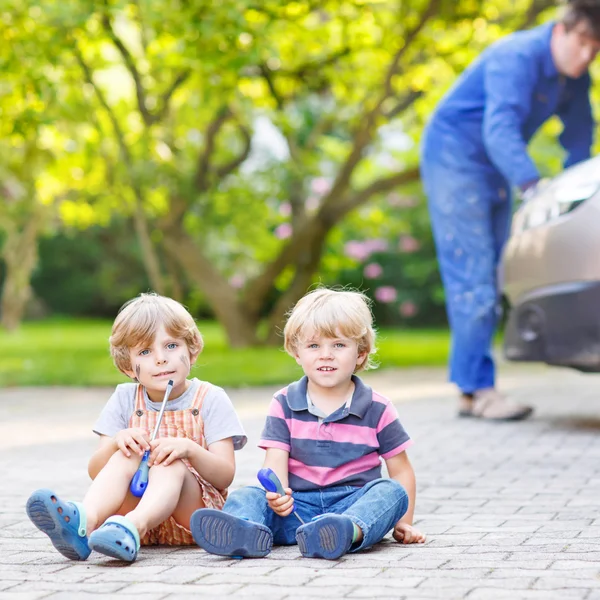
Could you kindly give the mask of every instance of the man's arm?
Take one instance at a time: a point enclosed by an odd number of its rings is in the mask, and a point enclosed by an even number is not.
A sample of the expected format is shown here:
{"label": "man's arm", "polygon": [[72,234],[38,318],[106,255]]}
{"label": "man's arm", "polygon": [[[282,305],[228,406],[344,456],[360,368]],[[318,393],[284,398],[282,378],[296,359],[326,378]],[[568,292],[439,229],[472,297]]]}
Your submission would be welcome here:
{"label": "man's arm", "polygon": [[567,154],[564,164],[565,169],[590,157],[593,140],[594,121],[589,97],[591,81],[589,74],[586,74],[574,83],[573,97],[558,108],[557,113],[562,122],[564,127],[559,140]]}
{"label": "man's arm", "polygon": [[531,57],[521,53],[505,48],[488,58],[486,66],[484,84],[486,97],[483,124],[483,139],[488,155],[493,163],[512,185],[522,187],[539,179],[539,173],[527,150],[527,143],[522,136],[522,126],[529,114],[536,76],[532,67]]}

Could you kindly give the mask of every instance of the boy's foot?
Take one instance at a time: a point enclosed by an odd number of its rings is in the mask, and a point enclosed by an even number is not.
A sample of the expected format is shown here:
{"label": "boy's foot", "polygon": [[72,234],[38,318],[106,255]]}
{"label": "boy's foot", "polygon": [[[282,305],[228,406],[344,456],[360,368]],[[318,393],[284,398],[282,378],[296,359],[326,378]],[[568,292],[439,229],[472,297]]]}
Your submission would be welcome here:
{"label": "boy's foot", "polygon": [[463,394],[460,399],[459,410],[459,416],[464,417],[473,417],[487,420],[502,421],[513,421],[525,419],[532,414],[533,408],[529,406],[513,403],[507,400],[503,395],[493,388],[487,388],[477,391],[472,395]]}
{"label": "boy's foot", "polygon": [[86,534],[86,521],[85,512],[81,504],[73,502],[64,502],[49,489],[39,489],[30,496],[26,504],[26,510],[29,517],[35,526],[48,536],[56,549],[64,556],[72,560],[86,560],[91,552]]}
{"label": "boy's foot", "polygon": [[193,514],[190,521],[190,529],[195,542],[203,549],[210,553],[223,556],[240,557],[263,557],[270,553],[273,543],[273,536],[271,530],[264,525],[233,516],[220,510],[210,509],[198,509]]}
{"label": "boy's foot", "polygon": [[354,527],[353,521],[347,516],[332,514],[325,514],[299,527],[296,532],[296,539],[301,553],[304,557],[329,559],[331,560],[339,558],[348,552],[353,543]]}
{"label": "boy's foot", "polygon": [[135,561],[140,547],[140,538],[137,529],[133,523],[125,517],[116,515],[106,520],[104,524],[93,532],[91,534],[89,538],[89,545],[91,549],[108,556],[116,559],[131,562]]}

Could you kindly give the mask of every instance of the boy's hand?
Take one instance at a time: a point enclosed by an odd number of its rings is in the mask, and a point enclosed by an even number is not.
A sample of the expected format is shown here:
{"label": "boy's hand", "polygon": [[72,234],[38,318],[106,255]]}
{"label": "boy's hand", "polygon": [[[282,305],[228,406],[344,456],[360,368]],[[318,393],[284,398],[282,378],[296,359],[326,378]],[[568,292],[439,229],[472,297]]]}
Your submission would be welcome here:
{"label": "boy's hand", "polygon": [[142,428],[130,428],[119,431],[113,438],[118,447],[125,456],[130,457],[131,454],[130,450],[142,456],[145,450],[150,449],[149,442],[150,435],[148,431]]}
{"label": "boy's hand", "polygon": [[394,528],[393,535],[394,539],[400,543],[406,544],[415,543],[424,543],[426,539],[426,536],[414,527],[406,523],[399,521]]}
{"label": "boy's hand", "polygon": [[158,438],[151,442],[150,446],[152,450],[148,462],[149,466],[153,466],[160,465],[167,466],[177,459],[189,458],[191,446],[194,442],[187,438],[174,438],[165,437]]}
{"label": "boy's hand", "polygon": [[292,513],[294,506],[294,501],[292,497],[292,490],[289,488],[284,488],[286,493],[285,497],[275,492],[266,492],[266,498],[271,509],[278,515],[282,517],[285,517]]}

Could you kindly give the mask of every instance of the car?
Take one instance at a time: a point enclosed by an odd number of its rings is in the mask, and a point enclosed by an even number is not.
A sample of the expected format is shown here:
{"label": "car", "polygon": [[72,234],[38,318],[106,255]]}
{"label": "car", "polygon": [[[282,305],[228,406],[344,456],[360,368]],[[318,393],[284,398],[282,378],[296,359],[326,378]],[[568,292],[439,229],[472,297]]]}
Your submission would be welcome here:
{"label": "car", "polygon": [[529,200],[523,203],[514,214],[509,238],[505,247],[499,269],[499,284],[509,308],[504,337],[504,355],[510,361],[531,361],[572,368],[586,372],[600,372],[600,155],[571,167],[553,179]]}

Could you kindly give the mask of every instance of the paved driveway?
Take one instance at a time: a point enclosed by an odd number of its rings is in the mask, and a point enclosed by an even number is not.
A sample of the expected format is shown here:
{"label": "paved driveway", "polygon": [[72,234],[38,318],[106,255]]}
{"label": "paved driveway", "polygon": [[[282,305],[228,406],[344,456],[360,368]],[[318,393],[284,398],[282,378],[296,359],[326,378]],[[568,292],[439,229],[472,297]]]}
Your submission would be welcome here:
{"label": "paved driveway", "polygon": [[[86,563],[71,563],[53,550],[48,540],[29,523],[24,512],[25,499],[35,487],[51,486],[64,497],[80,500],[87,485],[86,463],[96,443],[89,428],[111,391],[104,389],[28,389],[0,391],[0,448],[2,452],[0,496],[0,598],[82,598],[104,594],[149,600],[195,595],[206,598],[233,596],[276,599],[324,598],[541,599],[600,599],[600,377],[535,367],[508,367],[502,380],[503,387],[536,407],[535,418],[524,423],[495,424],[455,419],[452,391],[440,370],[388,371],[369,375],[368,382],[397,403],[403,423],[416,442],[409,452],[418,477],[417,524],[429,535],[426,546],[404,547],[388,539],[372,550],[334,562],[302,559],[296,547],[278,548],[266,559],[236,561],[211,556],[196,548],[143,548],[136,563],[128,566],[94,554]],[[251,439],[238,458],[238,472],[233,488],[253,483],[263,452],[255,448],[272,388],[230,391]]]}

